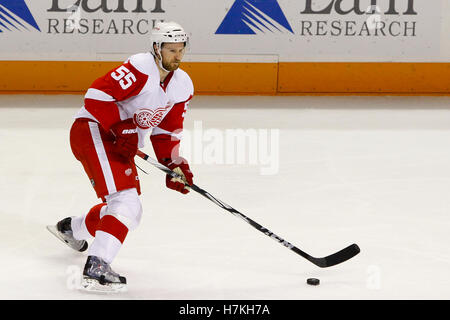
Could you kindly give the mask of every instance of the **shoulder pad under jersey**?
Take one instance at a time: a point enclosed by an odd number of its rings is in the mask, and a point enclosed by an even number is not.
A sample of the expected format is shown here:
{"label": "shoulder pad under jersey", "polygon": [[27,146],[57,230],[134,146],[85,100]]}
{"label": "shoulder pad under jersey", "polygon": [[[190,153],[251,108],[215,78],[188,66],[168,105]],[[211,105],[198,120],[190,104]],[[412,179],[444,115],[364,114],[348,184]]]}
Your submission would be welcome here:
{"label": "shoulder pad under jersey", "polygon": [[193,95],[194,93],[194,88],[193,83],[190,77],[185,71],[181,69],[177,69],[174,73],[174,77],[176,81],[189,95]]}
{"label": "shoulder pad under jersey", "polygon": [[149,52],[147,53],[140,53],[129,57],[127,61],[133,65],[138,71],[149,76],[154,76],[156,71],[158,71],[155,64],[153,56]]}

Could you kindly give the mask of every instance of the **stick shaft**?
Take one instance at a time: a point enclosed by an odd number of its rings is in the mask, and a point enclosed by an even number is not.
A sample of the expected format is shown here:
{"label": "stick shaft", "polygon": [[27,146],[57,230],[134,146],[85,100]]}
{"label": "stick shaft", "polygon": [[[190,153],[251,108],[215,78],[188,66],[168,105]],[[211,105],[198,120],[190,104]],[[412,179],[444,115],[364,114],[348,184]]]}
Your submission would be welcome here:
{"label": "stick shaft", "polygon": [[[246,222],[256,229],[289,249],[299,255],[320,267],[327,267],[346,261],[358,253],[359,253],[359,247],[355,244],[352,245],[336,253],[324,258],[316,258],[311,256],[290,243],[245,215],[224,202],[214,197],[210,193],[194,184],[190,185],[187,184],[190,188],[203,196],[222,208],[226,210],[235,216]],[[171,170],[139,150],[137,155],[146,161],[150,163],[167,174],[175,178],[181,178],[181,176]]]}

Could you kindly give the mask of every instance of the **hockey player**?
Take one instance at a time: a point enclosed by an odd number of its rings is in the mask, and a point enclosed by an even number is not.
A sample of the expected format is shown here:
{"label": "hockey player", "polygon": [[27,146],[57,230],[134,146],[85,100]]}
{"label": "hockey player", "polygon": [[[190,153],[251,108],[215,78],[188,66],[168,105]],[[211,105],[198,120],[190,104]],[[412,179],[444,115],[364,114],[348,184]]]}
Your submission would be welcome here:
{"label": "hockey player", "polygon": [[121,65],[95,81],[88,90],[85,96],[84,105],[77,114],[70,132],[70,142],[73,154],[82,164],[98,197],[102,199],[102,203],[95,205],[87,214],[77,217],[68,217],[47,228],[71,248],[80,251],[85,251],[88,246],[87,240],[92,239],[83,273],[82,287],[88,290],[115,291],[122,291],[126,289],[126,279],[112,270],[111,265],[129,232],[138,226],[143,211],[139,197],[141,191],[136,168],[133,159],[138,149],[143,147],[146,136],[151,132],[150,139],[158,161],[181,175],[184,179],[176,179],[166,176],[166,186],[184,194],[189,193],[189,188],[184,183],[193,184],[193,175],[186,160],[179,155],[179,146],[185,113],[193,96],[193,84],[186,72],[182,71],[179,67],[189,41],[188,35],[180,25],[174,22],[156,23],[151,35],[150,52],[133,55]]}

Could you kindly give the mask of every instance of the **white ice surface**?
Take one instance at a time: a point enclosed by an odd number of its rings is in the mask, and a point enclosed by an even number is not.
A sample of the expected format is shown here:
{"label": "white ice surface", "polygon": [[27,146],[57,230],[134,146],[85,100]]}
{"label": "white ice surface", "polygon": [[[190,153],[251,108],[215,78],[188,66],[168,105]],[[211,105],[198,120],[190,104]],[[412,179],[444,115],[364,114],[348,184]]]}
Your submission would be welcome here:
{"label": "white ice surface", "polygon": [[[128,278],[128,293],[111,296],[87,294],[76,289],[76,277],[82,270],[87,254],[73,253],[44,228],[67,216],[80,215],[98,202],[81,166],[71,154],[68,137],[73,116],[82,103],[82,96],[18,96],[0,95],[0,275],[0,299],[262,299],[450,299],[450,97],[195,97],[185,122],[186,128],[192,129],[195,121],[202,121],[203,130],[236,128],[280,129],[279,173],[274,175],[261,175],[259,166],[246,164],[222,165],[195,163],[191,166],[197,184],[303,250],[315,256],[327,255],[355,242],[363,250],[358,256],[340,265],[327,269],[320,269],[197,194],[183,196],[164,187],[164,174],[143,162],[139,162],[150,174],[140,174],[144,215],[140,227],[130,234],[113,264],[115,270]],[[308,277],[318,277],[322,284],[316,288],[304,283]],[[153,153],[149,144],[143,151]]]}

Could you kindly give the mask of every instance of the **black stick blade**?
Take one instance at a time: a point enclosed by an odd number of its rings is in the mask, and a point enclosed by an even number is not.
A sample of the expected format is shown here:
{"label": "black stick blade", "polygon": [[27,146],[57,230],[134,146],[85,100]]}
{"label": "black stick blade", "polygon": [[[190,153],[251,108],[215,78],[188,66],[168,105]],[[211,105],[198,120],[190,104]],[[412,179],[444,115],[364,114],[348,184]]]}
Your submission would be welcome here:
{"label": "black stick blade", "polygon": [[306,258],[310,261],[318,266],[322,268],[330,267],[339,264],[348,260],[360,253],[360,249],[358,245],[357,244],[353,244],[331,255],[321,258],[316,258],[312,257]]}

